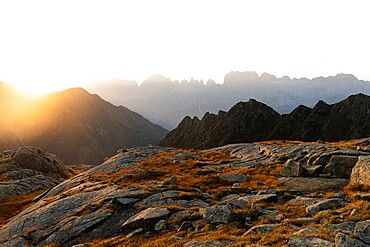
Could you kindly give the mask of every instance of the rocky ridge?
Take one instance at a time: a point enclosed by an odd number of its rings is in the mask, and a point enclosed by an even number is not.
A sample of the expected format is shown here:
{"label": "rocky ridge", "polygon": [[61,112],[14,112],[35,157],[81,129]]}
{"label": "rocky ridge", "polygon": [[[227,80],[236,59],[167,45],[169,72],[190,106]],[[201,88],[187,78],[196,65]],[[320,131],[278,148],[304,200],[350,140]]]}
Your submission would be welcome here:
{"label": "rocky ridge", "polygon": [[227,112],[220,111],[218,115],[206,113],[202,119],[185,117],[178,127],[170,132],[160,143],[159,145],[186,148],[210,148],[232,143],[239,143],[272,140],[290,140],[313,141],[321,140],[330,141],[348,140],[362,138],[370,136],[370,97],[363,94],[357,94],[332,105],[319,101],[312,109],[304,106],[299,106],[290,113],[285,115],[281,115],[268,106],[255,100],[251,100],[238,103]]}
{"label": "rocky ridge", "polygon": [[50,244],[71,246],[83,243],[87,246],[147,246],[154,243],[170,246],[233,246],[249,245],[290,246],[369,246],[370,215],[368,211],[370,196],[361,181],[368,181],[368,173],[357,174],[355,170],[367,170],[370,164],[369,139],[342,143],[326,143],[273,142],[248,144],[233,144],[205,151],[182,150],[154,146],[122,150],[102,164],[63,182],[35,200],[34,204],[0,228],[0,246],[44,246]]}

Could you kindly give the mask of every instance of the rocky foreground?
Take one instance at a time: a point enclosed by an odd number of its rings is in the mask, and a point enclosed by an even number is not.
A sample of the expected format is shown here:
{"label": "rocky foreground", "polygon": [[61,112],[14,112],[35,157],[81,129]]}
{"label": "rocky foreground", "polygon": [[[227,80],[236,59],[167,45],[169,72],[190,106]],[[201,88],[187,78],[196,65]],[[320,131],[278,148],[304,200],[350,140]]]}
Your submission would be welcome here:
{"label": "rocky foreground", "polygon": [[370,246],[370,197],[368,193],[370,186],[370,140],[361,140],[342,143],[318,143],[274,142],[250,144],[234,144],[205,151],[183,150],[155,146],[122,150],[102,164],[61,183],[46,193],[36,198],[35,203],[0,228],[0,246],[185,246],[189,247],[202,246]]}

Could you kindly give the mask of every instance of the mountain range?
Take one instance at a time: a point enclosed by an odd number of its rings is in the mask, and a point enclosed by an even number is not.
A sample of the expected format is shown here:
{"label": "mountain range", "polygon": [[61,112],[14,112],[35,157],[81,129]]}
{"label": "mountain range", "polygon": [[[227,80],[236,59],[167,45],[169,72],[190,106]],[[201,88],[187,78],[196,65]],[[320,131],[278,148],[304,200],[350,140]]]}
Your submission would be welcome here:
{"label": "mountain range", "polygon": [[223,84],[217,84],[211,80],[206,83],[192,79],[188,81],[175,81],[160,75],[153,75],[139,85],[134,81],[121,80],[99,81],[86,88],[90,93],[96,93],[106,100],[116,105],[123,105],[147,118],[151,121],[168,129],[174,129],[185,116],[196,116],[200,118],[207,112],[216,113],[220,110],[226,111],[238,102],[253,98],[268,105],[281,114],[288,113],[301,104],[312,108],[318,100],[322,100],[330,104],[340,101],[351,95],[359,93],[370,94],[370,82],[358,80],[355,76],[347,74],[339,74],[335,76],[325,77],[292,79],[287,76],[281,78],[265,73],[259,75],[255,72],[240,72],[234,71],[225,75]]}
{"label": "mountain range", "polygon": [[105,158],[115,153],[118,149],[158,143],[168,131],[159,126],[152,123],[140,115],[122,106],[115,106],[103,100],[97,95],[93,95],[80,88],[69,89],[63,92],[53,93],[37,97],[27,97],[19,93],[8,85],[0,83],[0,150],[14,149],[22,145],[30,145],[40,147],[59,156],[64,163],[71,164],[81,163],[94,164],[101,163]]}
{"label": "mountain range", "polygon": [[221,111],[216,115],[214,114],[206,113],[201,120],[197,117],[192,118],[188,117],[184,118],[177,128],[173,130],[159,143],[164,146],[168,146],[186,148],[198,148],[205,149],[233,143],[253,142],[271,140],[289,140],[316,141],[320,139],[326,141],[333,141],[355,139],[370,136],[370,97],[363,94],[358,94],[349,97],[337,103],[330,105],[321,100],[312,108],[301,105],[288,114],[281,115],[270,107],[265,104],[252,99],[247,102],[239,102],[227,112]]}

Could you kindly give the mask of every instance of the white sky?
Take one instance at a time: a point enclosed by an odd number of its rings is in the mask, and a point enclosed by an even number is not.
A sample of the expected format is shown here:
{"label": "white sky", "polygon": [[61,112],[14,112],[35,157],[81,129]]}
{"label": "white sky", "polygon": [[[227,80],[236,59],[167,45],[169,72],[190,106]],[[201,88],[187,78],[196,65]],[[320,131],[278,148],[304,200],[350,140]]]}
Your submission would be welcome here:
{"label": "white sky", "polygon": [[266,72],[277,76],[306,77],[327,76],[339,73],[351,73],[361,79],[370,80],[370,31],[370,1],[366,0],[341,1],[319,0],[270,0],[241,1],[231,0],[168,0],[96,1],[62,0],[32,1],[0,0],[0,80],[17,85],[25,90],[30,90],[36,92],[58,90],[102,79],[123,78],[140,82],[156,72],[174,80],[191,79],[212,79],[222,84],[224,75],[232,70]]}

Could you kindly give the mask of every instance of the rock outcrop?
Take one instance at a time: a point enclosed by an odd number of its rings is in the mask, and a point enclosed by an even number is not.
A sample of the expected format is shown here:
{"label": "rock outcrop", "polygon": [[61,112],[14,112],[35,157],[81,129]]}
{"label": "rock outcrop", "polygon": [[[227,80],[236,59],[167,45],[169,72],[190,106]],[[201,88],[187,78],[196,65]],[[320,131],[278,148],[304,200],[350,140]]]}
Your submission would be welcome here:
{"label": "rock outcrop", "polygon": [[0,174],[1,178],[0,187],[0,199],[21,195],[25,195],[35,191],[44,190],[53,187],[73,175],[70,172],[59,159],[58,157],[37,147],[25,146],[26,147],[21,147],[13,154],[9,154],[1,158],[0,159]]}

